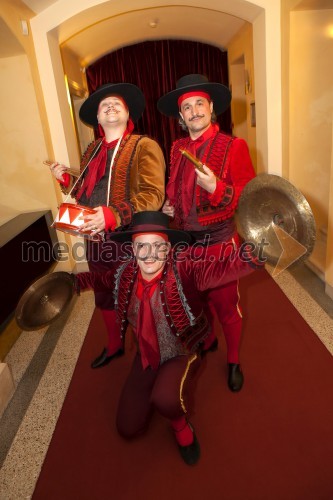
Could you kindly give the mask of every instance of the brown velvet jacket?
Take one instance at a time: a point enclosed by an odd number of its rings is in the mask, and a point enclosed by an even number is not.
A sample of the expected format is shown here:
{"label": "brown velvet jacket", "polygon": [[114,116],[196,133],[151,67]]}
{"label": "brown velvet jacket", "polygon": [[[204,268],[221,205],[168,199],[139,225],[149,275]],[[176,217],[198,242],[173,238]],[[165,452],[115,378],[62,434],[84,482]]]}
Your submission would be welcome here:
{"label": "brown velvet jacket", "polygon": [[[116,219],[116,227],[129,225],[134,213],[149,210],[159,210],[163,204],[165,193],[165,160],[161,149],[157,142],[145,136],[131,134],[123,138],[113,164],[110,189],[109,207]],[[80,171],[82,171],[99,152],[102,139],[98,139],[89,145],[81,160]],[[81,184],[79,180],[71,195],[75,197]],[[71,179],[70,185],[62,190],[67,194],[73,184],[73,179]]]}

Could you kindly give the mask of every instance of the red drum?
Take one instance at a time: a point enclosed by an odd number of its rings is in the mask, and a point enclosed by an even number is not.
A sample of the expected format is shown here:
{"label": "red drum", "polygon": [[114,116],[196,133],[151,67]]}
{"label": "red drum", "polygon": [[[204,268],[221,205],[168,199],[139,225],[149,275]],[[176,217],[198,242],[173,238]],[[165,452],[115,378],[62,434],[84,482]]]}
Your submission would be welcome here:
{"label": "red drum", "polygon": [[59,211],[52,225],[56,229],[72,235],[86,238],[95,241],[101,241],[101,235],[97,233],[94,234],[90,231],[81,232],[80,228],[86,221],[84,219],[88,216],[97,212],[94,209],[76,204],[68,203],[62,203],[59,207]]}

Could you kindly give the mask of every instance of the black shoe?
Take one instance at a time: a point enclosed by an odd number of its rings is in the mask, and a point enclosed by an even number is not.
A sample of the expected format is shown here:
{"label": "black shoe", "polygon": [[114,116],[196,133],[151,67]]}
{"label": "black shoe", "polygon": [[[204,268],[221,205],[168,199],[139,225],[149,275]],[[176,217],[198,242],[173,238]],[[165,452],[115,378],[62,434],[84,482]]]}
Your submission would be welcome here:
{"label": "black shoe", "polygon": [[201,351],[201,357],[203,358],[207,353],[208,352],[215,352],[218,348],[218,340],[219,339],[215,338],[211,345],[208,348]]}
{"label": "black shoe", "polygon": [[233,363],[229,363],[228,366],[228,385],[229,389],[233,392],[237,392],[241,390],[244,382],[244,377],[240,367],[240,364]]}
{"label": "black shoe", "polygon": [[193,465],[197,463],[200,457],[200,446],[197,439],[194,431],[191,425],[189,424],[188,424],[193,432],[193,443],[187,446],[182,446],[178,444],[178,447],[182,458],[187,465]]}
{"label": "black shoe", "polygon": [[112,359],[122,356],[124,354],[124,350],[125,349],[121,348],[113,354],[111,355],[107,355],[107,350],[105,347],[102,352],[91,364],[91,368],[95,369],[96,368],[102,367],[110,363]]}

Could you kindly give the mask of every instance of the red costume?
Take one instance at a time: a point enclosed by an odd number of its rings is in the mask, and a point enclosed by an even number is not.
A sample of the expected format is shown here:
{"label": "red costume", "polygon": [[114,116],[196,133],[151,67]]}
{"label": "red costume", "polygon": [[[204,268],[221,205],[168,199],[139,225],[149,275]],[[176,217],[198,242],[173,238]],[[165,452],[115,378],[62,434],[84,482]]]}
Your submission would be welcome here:
{"label": "red costume", "polygon": [[[71,194],[80,205],[94,208],[102,205],[106,233],[130,224],[134,213],[146,210],[158,210],[163,203],[165,183],[165,163],[162,151],[157,142],[145,136],[141,136],[133,133],[134,123],[141,115],[145,106],[145,99],[140,89],[132,84],[122,83],[118,84],[106,84],[98,88],[83,104],[80,110],[80,119],[88,124],[97,127],[97,112],[99,104],[107,95],[114,94],[122,97],[131,117],[118,145],[118,139],[107,144],[105,136],[91,143],[82,156],[80,167],[81,177],[72,190],[75,179],[67,173],[63,174],[62,191],[67,194],[72,189]],[[95,305],[101,309],[108,333],[108,345],[92,364],[93,369],[102,366],[111,360],[113,356],[123,353],[123,348],[116,330],[112,296],[103,292],[95,292]],[[102,271],[108,269],[122,258],[123,254],[120,248],[115,242],[105,241],[98,242],[88,241],[86,255],[90,271]],[[104,135],[103,128],[99,125],[100,134]]]}
{"label": "red costume", "polygon": [[[151,249],[154,242],[151,235],[171,245],[188,243],[190,239],[188,233],[168,228],[168,216],[160,212],[144,211],[133,215],[133,226],[124,232],[113,233],[112,239],[124,243],[133,241],[134,258],[105,273],[80,273],[75,278],[76,290],[92,288],[97,292],[113,292],[114,300],[122,336],[126,333],[128,324],[131,324],[137,346],[137,353],[120,397],[117,416],[117,427],[120,434],[128,438],[141,434],[148,425],[153,408],[170,421],[183,459],[189,465],[196,463],[200,455],[200,448],[192,427],[185,417],[187,410],[187,395],[193,391],[191,383],[200,365],[202,350],[210,328],[201,294],[205,290],[224,285],[237,277],[250,273],[252,268],[263,267],[248,248],[244,246],[230,258],[219,260],[193,260],[188,253],[173,252],[168,245],[152,254]],[[149,245],[151,250],[139,255],[136,244],[136,238],[141,240],[137,244]],[[148,271],[157,263],[155,272]]]}
{"label": "red costume", "polygon": [[[171,151],[170,176],[166,191],[171,204],[175,206],[175,221],[176,227],[189,231],[196,241],[203,243],[206,258],[217,257],[222,253],[230,252],[233,246],[238,246],[239,239],[236,230],[234,219],[234,215],[241,192],[244,187],[255,175],[247,145],[243,139],[234,138],[220,132],[214,123],[204,134],[194,141],[189,138],[180,139],[174,143]],[[238,280],[234,281],[206,293],[208,303],[212,305],[222,325],[228,348],[227,354],[229,363],[239,363],[239,347],[241,336],[242,321],[239,303]],[[205,190],[196,185],[196,177],[193,164],[181,154],[180,149],[187,149],[211,169],[217,177],[217,183],[215,192],[210,194]],[[202,255],[203,249],[198,246],[194,251],[194,255]]]}
{"label": "red costume", "polygon": [[[154,282],[154,287],[149,298],[151,303],[153,297],[157,296],[153,313],[155,320],[159,317],[165,328],[172,334],[168,342],[161,343],[160,348],[164,349],[165,344],[173,343],[172,349],[179,354],[192,354],[198,351],[204,340],[208,336],[210,326],[205,313],[201,292],[221,286],[262,266],[244,247],[240,249],[231,259],[209,261],[197,260],[192,260],[188,254],[180,254],[170,257],[166,262],[162,271]],[[139,301],[143,298],[138,296],[137,291],[140,284],[140,272],[133,258],[112,270],[102,273],[87,272],[76,275],[76,285],[79,290],[91,288],[96,291],[113,292],[117,313],[117,317],[123,337],[126,332],[128,323],[131,323],[139,344],[142,331],[138,331],[137,324],[138,311],[136,305],[136,297]],[[174,352],[169,357],[164,351],[163,358],[158,361],[156,368],[170,357],[174,357]],[[157,336],[159,340],[164,335],[157,329]],[[145,336],[154,335],[149,328]],[[142,329],[148,329],[144,322]]]}
{"label": "red costume", "polygon": [[[248,274],[257,263],[248,253],[244,253],[238,258],[212,262],[204,261],[194,261],[189,258],[169,258],[160,274],[150,282],[143,281],[134,259],[123,264],[115,271],[111,270],[105,273],[81,273],[76,276],[76,285],[78,289],[92,288],[96,291],[113,291],[118,318],[123,336],[126,332],[128,323],[131,323],[138,351],[120,397],[116,419],[118,431],[125,438],[133,438],[145,431],[148,425],[153,408],[169,420],[177,435],[177,440],[184,459],[188,464],[194,463],[199,457],[198,443],[184,416],[188,413],[188,397],[193,391],[193,381],[201,363],[201,353],[204,341],[209,332],[209,323],[204,311],[204,306],[200,292],[216,286],[220,286],[237,277]],[[149,307],[141,318],[141,305]],[[148,295],[144,295],[143,287],[150,287]],[[189,458],[184,458],[183,453],[190,453]],[[193,447],[197,450],[192,459]],[[148,309],[153,314],[150,320]]]}

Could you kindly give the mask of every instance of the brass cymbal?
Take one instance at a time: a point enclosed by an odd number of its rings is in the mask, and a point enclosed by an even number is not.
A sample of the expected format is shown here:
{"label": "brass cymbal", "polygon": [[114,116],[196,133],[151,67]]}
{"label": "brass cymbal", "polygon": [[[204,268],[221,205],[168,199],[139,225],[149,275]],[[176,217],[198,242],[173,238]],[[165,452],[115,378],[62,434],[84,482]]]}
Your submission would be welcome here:
{"label": "brass cymbal", "polygon": [[21,297],[15,311],[15,318],[18,325],[24,330],[37,330],[53,322],[63,313],[70,302],[74,294],[73,283],[71,275],[66,272],[55,272],[46,275],[33,282]]}
{"label": "brass cymbal", "polygon": [[271,174],[259,174],[246,185],[240,197],[236,217],[238,231],[244,240],[258,245],[265,240],[264,255],[270,264],[277,264],[281,259],[282,253],[286,263],[284,269],[294,262],[306,259],[311,253],[314,247],[316,231],[315,219],[309,204],[303,194],[294,187],[290,182],[279,176]]}

